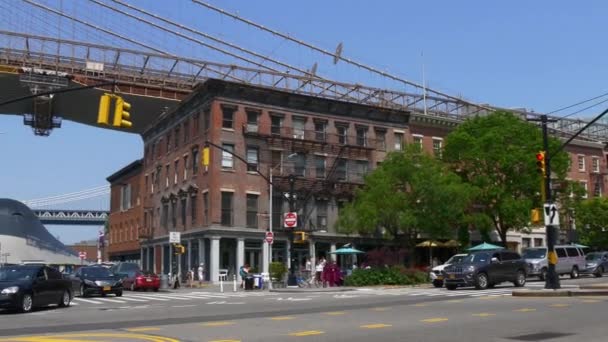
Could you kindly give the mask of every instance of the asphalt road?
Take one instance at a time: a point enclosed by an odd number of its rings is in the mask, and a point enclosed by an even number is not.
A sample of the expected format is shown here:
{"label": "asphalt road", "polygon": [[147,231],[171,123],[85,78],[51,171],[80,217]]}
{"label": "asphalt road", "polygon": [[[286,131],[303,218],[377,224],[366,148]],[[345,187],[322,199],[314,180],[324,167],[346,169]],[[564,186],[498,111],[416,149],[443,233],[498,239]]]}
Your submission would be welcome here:
{"label": "asphalt road", "polygon": [[[183,291],[171,294],[161,294],[163,301],[145,300],[151,294],[129,293],[117,300],[132,298],[139,301],[107,302],[96,304],[76,301],[79,305],[64,309],[51,308],[24,315],[7,312],[0,313],[0,341],[44,341],[40,334],[54,334],[53,341],[130,341],[141,340],[165,342],[181,341],[285,341],[303,339],[314,341],[368,341],[375,338],[381,341],[452,341],[457,340],[480,341],[541,341],[551,333],[567,334],[550,341],[571,341],[578,338],[587,341],[606,341],[604,310],[608,297],[535,299],[510,297],[511,287],[499,287],[484,292],[466,289],[455,291],[430,288],[411,288],[357,291],[337,293],[274,293],[264,292],[219,294],[206,291]],[[572,281],[563,279],[563,286],[572,286],[578,283],[608,282],[608,279],[585,279]],[[530,282],[530,287],[541,287],[542,282]],[[542,334],[526,338],[527,334]]]}

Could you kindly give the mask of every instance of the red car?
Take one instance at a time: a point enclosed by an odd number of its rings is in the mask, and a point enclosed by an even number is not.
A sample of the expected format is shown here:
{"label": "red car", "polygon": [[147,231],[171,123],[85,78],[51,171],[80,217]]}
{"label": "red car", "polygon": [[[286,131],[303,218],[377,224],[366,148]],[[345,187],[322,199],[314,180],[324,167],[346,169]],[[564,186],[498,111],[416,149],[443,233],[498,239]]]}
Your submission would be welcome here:
{"label": "red car", "polygon": [[131,274],[127,277],[123,279],[123,287],[132,291],[141,290],[146,290],[151,289],[156,292],[160,289],[160,278],[155,274],[149,271],[136,271]]}

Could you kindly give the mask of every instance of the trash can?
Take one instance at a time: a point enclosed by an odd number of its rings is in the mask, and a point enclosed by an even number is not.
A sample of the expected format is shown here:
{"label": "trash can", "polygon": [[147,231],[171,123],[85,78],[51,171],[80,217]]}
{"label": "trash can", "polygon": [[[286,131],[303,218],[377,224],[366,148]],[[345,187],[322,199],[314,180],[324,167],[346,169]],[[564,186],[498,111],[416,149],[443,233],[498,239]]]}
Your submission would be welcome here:
{"label": "trash can", "polygon": [[169,279],[168,275],[164,274],[161,274],[160,277],[160,288],[163,289],[168,289],[169,287]]}
{"label": "trash can", "polygon": [[254,288],[254,277],[252,276],[246,276],[244,282],[245,280],[245,290],[253,290]]}
{"label": "trash can", "polygon": [[261,289],[263,289],[263,278],[261,274],[257,274],[253,276],[254,278],[254,288]]}

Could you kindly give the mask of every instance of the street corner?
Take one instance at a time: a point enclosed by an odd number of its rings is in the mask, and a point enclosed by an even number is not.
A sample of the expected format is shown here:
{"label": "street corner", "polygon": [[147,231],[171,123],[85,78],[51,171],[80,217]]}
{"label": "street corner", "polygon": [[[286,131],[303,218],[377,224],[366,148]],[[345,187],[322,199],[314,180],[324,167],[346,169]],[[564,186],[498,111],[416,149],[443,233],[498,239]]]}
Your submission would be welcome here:
{"label": "street corner", "polygon": [[512,291],[512,296],[515,297],[571,297],[571,290],[563,290],[541,289],[523,289],[521,290],[516,290]]}
{"label": "street corner", "polygon": [[133,332],[110,332],[72,333],[54,334],[32,335],[25,335],[10,337],[0,338],[0,342],[103,342],[135,342],[139,341],[156,342],[180,342],[179,339],[146,333],[139,333],[145,330],[133,330]]}

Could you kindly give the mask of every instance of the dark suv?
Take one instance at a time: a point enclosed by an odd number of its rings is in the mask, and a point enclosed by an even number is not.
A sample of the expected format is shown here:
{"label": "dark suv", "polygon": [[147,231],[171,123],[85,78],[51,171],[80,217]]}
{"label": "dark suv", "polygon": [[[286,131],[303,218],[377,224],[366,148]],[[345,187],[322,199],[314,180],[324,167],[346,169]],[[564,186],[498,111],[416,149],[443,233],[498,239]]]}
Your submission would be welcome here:
{"label": "dark suv", "polygon": [[486,289],[502,282],[513,282],[516,287],[521,287],[525,285],[526,281],[526,263],[517,252],[500,250],[502,251],[483,251],[472,253],[463,259],[460,263],[451,265],[444,269],[445,284],[448,290],[454,290],[460,286],[474,286],[478,289]]}

